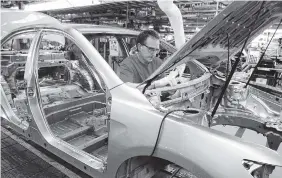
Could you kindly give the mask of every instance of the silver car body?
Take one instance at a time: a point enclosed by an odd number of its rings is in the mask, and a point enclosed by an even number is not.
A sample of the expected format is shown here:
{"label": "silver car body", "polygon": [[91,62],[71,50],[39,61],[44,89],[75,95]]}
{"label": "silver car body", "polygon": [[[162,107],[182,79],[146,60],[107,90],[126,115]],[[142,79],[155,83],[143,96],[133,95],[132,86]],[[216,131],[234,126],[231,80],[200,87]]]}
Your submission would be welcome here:
{"label": "silver car body", "polygon": [[[249,161],[257,168],[265,166],[271,170],[273,166],[282,166],[282,158],[277,152],[263,146],[244,141],[239,138],[208,128],[205,124],[207,111],[196,108],[183,115],[175,114],[167,116],[162,126],[162,120],[166,113],[158,109],[137,89],[123,83],[107,63],[83,35],[74,28],[59,23],[54,19],[47,22],[37,19],[37,15],[47,17],[41,14],[26,12],[13,12],[20,21],[32,14],[33,19],[30,24],[22,23],[13,29],[13,24],[6,30],[11,32],[1,37],[1,45],[17,34],[28,31],[32,31],[36,33],[27,56],[24,78],[26,82],[26,91],[25,95],[27,103],[28,117],[24,119],[17,116],[10,105],[4,90],[1,85],[1,118],[9,127],[86,173],[94,177],[123,177],[131,171],[137,172],[136,168],[141,168],[133,177],[151,177],[162,173],[157,169],[152,169],[156,166],[153,162],[165,164],[164,169],[169,165],[177,165],[185,176],[214,178],[239,177],[252,177],[251,172],[255,170],[245,168],[244,164]],[[85,98],[74,100],[72,105],[68,112],[76,111],[96,98],[105,97],[105,104],[107,109],[104,129],[108,131],[83,145],[88,148],[100,148],[101,144],[106,147],[107,154],[106,159],[90,154],[82,147],[73,145],[56,136],[51,130],[47,120],[46,110],[43,109],[39,88],[37,71],[40,41],[44,32],[53,32],[65,35],[74,40],[76,44],[86,56],[89,64],[93,66],[92,71],[96,71],[100,79],[105,83],[107,92],[94,94]],[[202,76],[191,81],[192,85],[206,82],[209,87],[211,83],[205,79],[210,79],[211,75],[205,66],[195,60],[190,64],[195,67],[194,74],[202,74]],[[162,130],[159,142],[153,156],[152,154],[160,128]],[[55,112],[64,112],[64,104],[56,106]],[[236,8],[243,6],[245,2],[234,2]],[[6,21],[12,24],[14,19],[8,20],[9,12],[7,12]],[[172,58],[177,57],[178,51]],[[107,145],[103,145],[106,139]],[[148,165],[142,165],[149,161]],[[2,25],[2,30],[6,27]]]}

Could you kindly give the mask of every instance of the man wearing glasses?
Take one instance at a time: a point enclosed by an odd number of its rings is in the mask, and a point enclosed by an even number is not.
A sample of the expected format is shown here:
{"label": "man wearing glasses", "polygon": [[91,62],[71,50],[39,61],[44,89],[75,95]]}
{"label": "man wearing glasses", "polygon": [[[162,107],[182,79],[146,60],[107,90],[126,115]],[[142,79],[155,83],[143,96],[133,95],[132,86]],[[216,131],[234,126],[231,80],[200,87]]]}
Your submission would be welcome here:
{"label": "man wearing glasses", "polygon": [[160,50],[160,39],[159,35],[156,31],[152,30],[145,30],[139,34],[136,40],[137,51],[138,52],[128,57],[121,63],[120,68],[120,77],[124,82],[139,83],[143,82],[146,79],[162,64],[162,60],[157,57],[156,56],[157,52],[158,54]]}

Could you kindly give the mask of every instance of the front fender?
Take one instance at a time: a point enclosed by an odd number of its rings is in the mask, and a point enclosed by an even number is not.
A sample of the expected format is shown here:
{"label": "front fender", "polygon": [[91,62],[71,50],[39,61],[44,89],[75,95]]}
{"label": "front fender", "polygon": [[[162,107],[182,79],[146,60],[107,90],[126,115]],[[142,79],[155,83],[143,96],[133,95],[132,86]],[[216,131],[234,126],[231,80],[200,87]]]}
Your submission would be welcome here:
{"label": "front fender", "polygon": [[[242,163],[244,159],[275,165],[282,165],[282,158],[275,152],[265,147],[242,141],[242,139],[205,127],[193,124],[191,120],[199,118],[190,116],[190,120],[178,118],[172,116],[168,116],[163,125],[158,146],[153,156],[161,158],[172,162],[184,168],[192,171],[192,173],[202,175],[198,177],[226,178],[251,177],[247,170],[243,167]],[[124,85],[122,85],[111,90],[112,99],[108,154],[107,177],[115,177],[115,174],[121,164],[126,160],[132,157],[143,156],[148,156],[152,153],[157,136],[161,121],[164,116],[164,114],[155,109],[141,93],[137,90]]]}
{"label": "front fender", "polygon": [[161,136],[155,156],[173,162],[202,177],[225,178],[251,177],[247,170],[243,167],[242,162],[244,160],[251,160],[257,162],[271,165],[282,166],[282,157],[276,152],[263,146],[247,142],[241,139],[212,129],[189,123],[180,122],[170,119],[164,125]]}

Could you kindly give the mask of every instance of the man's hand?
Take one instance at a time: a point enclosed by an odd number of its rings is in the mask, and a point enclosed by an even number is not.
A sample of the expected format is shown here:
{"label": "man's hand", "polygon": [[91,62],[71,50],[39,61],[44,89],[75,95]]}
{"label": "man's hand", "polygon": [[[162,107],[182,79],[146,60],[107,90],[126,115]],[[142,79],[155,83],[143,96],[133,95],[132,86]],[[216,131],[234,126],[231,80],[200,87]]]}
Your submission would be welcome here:
{"label": "man's hand", "polygon": [[[168,86],[173,86],[177,84],[176,81],[177,80],[172,81],[165,79],[167,78],[162,78],[164,79],[161,79],[157,81],[152,82],[150,86],[147,87],[147,90],[151,90],[153,89],[160,88],[170,85]],[[146,83],[143,84],[136,87],[138,89],[142,92],[144,88],[144,87],[148,84]]]}
{"label": "man's hand", "polygon": [[[177,78],[173,78],[165,77],[161,79],[156,81],[152,82],[150,86],[147,87],[147,90],[150,90],[160,88],[167,86],[174,86],[178,84],[178,80]],[[146,85],[146,84],[146,83],[139,86],[136,87],[141,91],[143,91],[143,90]]]}
{"label": "man's hand", "polygon": [[165,77],[161,79],[153,82],[149,88],[148,86],[148,89],[152,89],[161,88],[167,86],[173,86],[177,85],[177,80],[178,79],[174,78]]}

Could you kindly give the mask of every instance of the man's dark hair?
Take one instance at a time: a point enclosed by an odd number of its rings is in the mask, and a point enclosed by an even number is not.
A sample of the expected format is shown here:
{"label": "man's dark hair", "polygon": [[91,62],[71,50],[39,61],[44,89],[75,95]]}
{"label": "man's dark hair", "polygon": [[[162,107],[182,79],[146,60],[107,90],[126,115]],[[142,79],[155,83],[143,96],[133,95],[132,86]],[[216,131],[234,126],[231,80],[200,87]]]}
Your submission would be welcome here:
{"label": "man's dark hair", "polygon": [[154,30],[144,30],[146,31],[142,31],[138,36],[136,40],[136,45],[139,43],[143,45],[144,45],[144,44],[148,37],[151,37],[156,39],[160,39],[160,37],[158,33]]}

